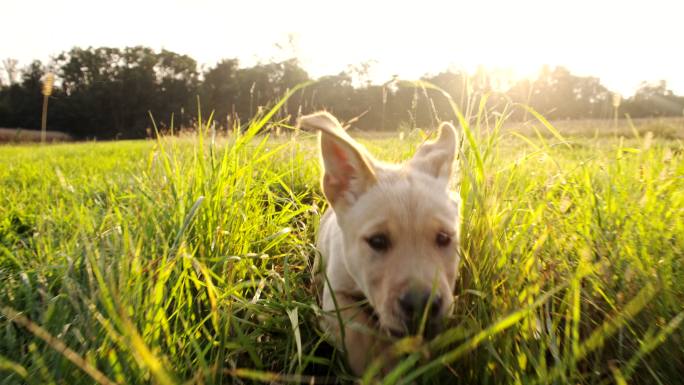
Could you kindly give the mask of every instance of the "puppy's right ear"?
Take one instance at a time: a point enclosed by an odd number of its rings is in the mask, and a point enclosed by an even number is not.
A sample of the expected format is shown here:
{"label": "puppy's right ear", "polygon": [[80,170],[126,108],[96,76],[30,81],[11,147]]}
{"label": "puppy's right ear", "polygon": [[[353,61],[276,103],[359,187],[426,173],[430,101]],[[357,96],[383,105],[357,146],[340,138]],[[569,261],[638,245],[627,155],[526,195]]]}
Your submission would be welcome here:
{"label": "puppy's right ear", "polygon": [[299,127],[306,129],[314,129],[320,131],[320,150],[324,172],[322,184],[324,194],[335,210],[341,210],[352,205],[355,200],[376,182],[376,178],[372,160],[344,130],[337,119],[332,115],[326,112],[320,112],[302,117],[299,121]]}
{"label": "puppy's right ear", "polygon": [[453,125],[447,122],[443,122],[440,126],[439,131],[439,135],[436,140],[421,145],[413,157],[408,163],[411,168],[416,169],[440,179],[447,181],[452,177],[452,173],[454,166],[454,160],[456,153],[458,142],[458,136]]}

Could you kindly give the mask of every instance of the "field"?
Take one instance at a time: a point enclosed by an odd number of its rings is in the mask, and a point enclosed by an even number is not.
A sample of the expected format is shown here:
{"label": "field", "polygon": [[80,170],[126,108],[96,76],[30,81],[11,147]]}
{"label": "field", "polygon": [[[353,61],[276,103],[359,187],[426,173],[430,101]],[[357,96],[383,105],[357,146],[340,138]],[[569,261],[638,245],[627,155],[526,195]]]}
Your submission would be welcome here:
{"label": "field", "polygon": [[[256,118],[245,134],[215,139],[206,130],[192,137],[126,142],[4,146],[0,152],[0,384],[154,384],[289,383],[354,382],[339,354],[324,342],[316,326],[316,292],[311,283],[315,228],[324,205],[318,185],[319,174],[314,136],[303,132],[274,139],[258,134],[265,122]],[[486,122],[475,117],[462,121],[465,134],[461,154],[461,193],[464,203],[461,277],[456,290],[456,307],[448,330],[429,343],[409,337],[396,345],[407,357],[384,378],[372,370],[361,380],[366,383],[572,384],[681,383],[684,361],[684,144],[668,133],[634,130],[597,136],[580,132],[560,132],[542,119],[519,133],[501,129],[503,121]],[[398,135],[365,136],[362,142],[382,160],[405,160],[424,138],[419,131]]]}

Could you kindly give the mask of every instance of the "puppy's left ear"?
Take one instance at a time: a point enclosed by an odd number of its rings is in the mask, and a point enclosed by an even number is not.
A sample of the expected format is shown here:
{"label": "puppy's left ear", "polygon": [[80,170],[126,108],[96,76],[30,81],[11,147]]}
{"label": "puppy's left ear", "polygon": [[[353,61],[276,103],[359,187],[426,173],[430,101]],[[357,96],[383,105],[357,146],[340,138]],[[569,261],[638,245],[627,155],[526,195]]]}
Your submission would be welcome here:
{"label": "puppy's left ear", "polygon": [[436,140],[423,144],[417,151],[413,158],[408,162],[408,166],[412,169],[418,170],[433,176],[439,179],[449,180],[454,170],[454,161],[456,152],[458,136],[454,127],[451,123],[443,122],[439,128],[439,135]]}

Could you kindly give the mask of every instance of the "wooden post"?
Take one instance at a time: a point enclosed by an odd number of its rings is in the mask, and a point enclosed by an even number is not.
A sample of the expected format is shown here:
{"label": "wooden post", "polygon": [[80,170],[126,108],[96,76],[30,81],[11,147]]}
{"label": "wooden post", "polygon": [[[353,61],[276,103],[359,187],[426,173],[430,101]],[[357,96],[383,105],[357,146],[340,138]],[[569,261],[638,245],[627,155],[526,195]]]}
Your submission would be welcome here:
{"label": "wooden post", "polygon": [[614,110],[614,130],[617,137],[618,127],[618,113],[619,107],[621,103],[621,95],[618,93],[614,93],[612,96],[612,103]]}
{"label": "wooden post", "polygon": [[43,82],[42,93],[44,97],[43,102],[42,114],[41,129],[41,143],[45,144],[46,138],[47,121],[48,101],[49,97],[52,93],[54,81],[54,73],[47,73],[45,77]]}

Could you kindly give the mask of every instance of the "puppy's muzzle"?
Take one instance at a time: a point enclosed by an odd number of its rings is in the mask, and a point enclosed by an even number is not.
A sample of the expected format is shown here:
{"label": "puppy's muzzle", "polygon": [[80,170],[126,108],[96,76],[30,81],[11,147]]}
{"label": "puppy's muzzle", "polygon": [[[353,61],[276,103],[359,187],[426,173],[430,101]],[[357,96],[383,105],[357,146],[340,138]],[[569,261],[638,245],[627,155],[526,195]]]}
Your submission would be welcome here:
{"label": "puppy's muzzle", "polygon": [[397,307],[402,320],[408,333],[414,335],[422,332],[425,337],[432,338],[442,329],[443,307],[443,301],[440,295],[429,289],[419,288],[410,288],[399,297]]}

